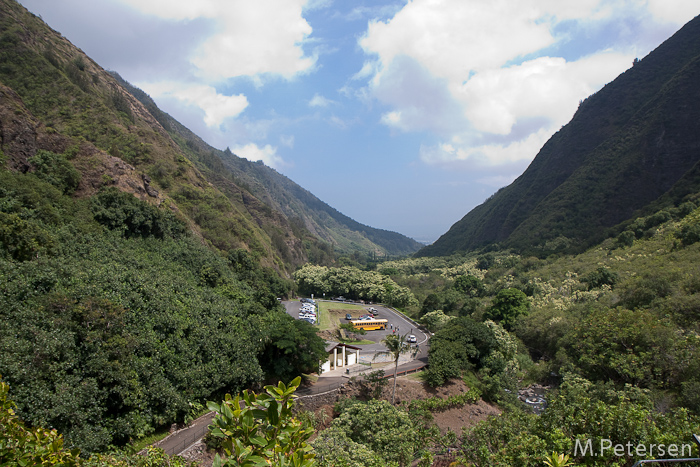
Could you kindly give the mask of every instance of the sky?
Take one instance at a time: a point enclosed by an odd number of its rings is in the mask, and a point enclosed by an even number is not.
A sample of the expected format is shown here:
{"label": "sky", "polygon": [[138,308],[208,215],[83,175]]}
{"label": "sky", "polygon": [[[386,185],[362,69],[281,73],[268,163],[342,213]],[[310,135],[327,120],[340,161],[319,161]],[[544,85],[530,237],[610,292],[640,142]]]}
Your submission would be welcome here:
{"label": "sky", "polygon": [[104,68],[118,72],[124,79],[148,93],[157,105],[219,150],[229,148],[238,156],[262,161],[347,216],[372,227],[399,232],[424,243],[431,243],[476,206],[521,175],[547,140],[570,120],[580,103],[650,52],[700,12],[698,0],[90,0],[18,0]]}

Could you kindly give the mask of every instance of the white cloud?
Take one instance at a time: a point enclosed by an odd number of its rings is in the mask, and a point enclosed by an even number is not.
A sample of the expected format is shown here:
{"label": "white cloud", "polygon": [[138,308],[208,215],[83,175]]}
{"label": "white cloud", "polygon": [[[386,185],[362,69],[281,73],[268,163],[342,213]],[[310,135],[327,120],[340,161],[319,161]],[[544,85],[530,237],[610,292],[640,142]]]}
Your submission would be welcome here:
{"label": "white cloud", "polygon": [[[587,44],[586,34],[608,30],[613,23],[625,28],[643,18],[675,18],[687,22],[691,0],[671,0],[673,12],[657,12],[662,0],[582,0],[575,2],[556,0],[472,0],[411,0],[390,20],[370,22],[366,33],[358,42],[369,57],[354,78],[368,80],[367,92],[388,107],[380,117],[383,124],[406,132],[430,130],[446,143],[420,148],[421,161],[441,165],[454,162],[487,167],[531,160],[550,136],[572,117],[579,102],[627,69],[640,49],[629,40],[617,50]],[[640,32],[628,30],[628,38]]]}
{"label": "white cloud", "polygon": [[245,95],[226,96],[217,92],[215,88],[205,85],[196,85],[173,82],[161,82],[159,83],[138,83],[139,87],[155,98],[173,98],[188,106],[194,106],[200,108],[204,113],[204,121],[208,127],[218,127],[228,118],[237,117],[248,105],[248,101]]}
{"label": "white cloud", "polygon": [[547,128],[543,128],[520,140],[499,144],[469,145],[450,143],[444,143],[434,146],[421,146],[420,151],[421,160],[430,165],[441,165],[453,167],[457,162],[471,168],[480,168],[517,163],[524,161],[530,161],[551,135]]}
{"label": "white cloud", "polygon": [[277,154],[277,148],[270,145],[269,144],[262,147],[260,147],[254,143],[250,143],[242,146],[236,146],[231,148],[232,152],[240,157],[242,157],[254,162],[257,161],[261,161],[269,167],[276,168],[286,165],[285,161]]}
{"label": "white cloud", "polygon": [[470,71],[501,66],[513,58],[537,51],[555,42],[547,23],[537,21],[542,15],[526,1],[513,2],[506,0],[485,1],[441,0],[414,0],[408,4],[388,22],[373,22],[369,24],[367,34],[359,43],[368,54],[377,54],[386,66],[397,56],[404,55],[414,58],[434,76],[460,82],[468,78]]}
{"label": "white cloud", "polygon": [[302,45],[313,30],[301,14],[307,0],[257,0],[253,2],[242,0],[120,0],[143,13],[175,21],[188,21],[200,18],[206,18],[214,21],[216,25],[212,35],[202,42],[197,53],[191,58],[191,62],[205,79],[212,81],[242,76],[248,76],[260,81],[260,75],[275,74],[290,79],[313,68],[317,58],[306,56]]}
{"label": "white cloud", "polygon": [[567,62],[564,58],[550,57],[542,57],[511,67],[493,69],[478,73],[456,91],[458,99],[464,103],[465,113],[476,129],[485,132],[504,135],[510,133],[514,124],[522,118],[543,117],[551,121],[555,128],[565,124],[573,115],[579,101],[596,91],[601,85],[617,76],[631,65],[633,56],[613,53],[602,53],[573,62]]}
{"label": "white cloud", "polygon": [[700,13],[700,6],[696,0],[648,0],[648,7],[651,14],[655,17],[667,22],[675,23],[679,25],[684,24],[692,19]]}
{"label": "white cloud", "polygon": [[315,94],[311,100],[310,100],[308,105],[311,107],[327,107],[330,105],[334,103],[335,102],[322,96],[318,94]]}

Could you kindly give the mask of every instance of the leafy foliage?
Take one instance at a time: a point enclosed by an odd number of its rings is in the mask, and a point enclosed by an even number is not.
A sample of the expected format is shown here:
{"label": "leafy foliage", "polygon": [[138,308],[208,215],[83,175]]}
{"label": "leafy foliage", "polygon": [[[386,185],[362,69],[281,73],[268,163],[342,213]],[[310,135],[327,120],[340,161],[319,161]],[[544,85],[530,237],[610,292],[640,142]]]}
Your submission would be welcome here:
{"label": "leafy foliage", "polygon": [[92,209],[95,220],[110,229],[119,231],[127,238],[138,236],[144,237],[153,236],[161,239],[167,236],[177,238],[182,236],[185,232],[184,223],[176,218],[171,212],[162,211],[157,208],[139,200],[131,194],[122,192],[113,187],[109,187],[92,198]]}
{"label": "leafy foliage", "polygon": [[390,278],[379,273],[371,271],[363,271],[354,267],[330,268],[323,266],[306,265],[294,273],[300,293],[307,295],[315,294],[316,297],[325,294],[337,296],[341,295],[354,299],[363,299],[385,303],[391,306],[403,307],[416,304],[415,298],[408,288],[399,286]]}
{"label": "leafy foliage", "polygon": [[54,186],[65,194],[70,194],[74,192],[78,186],[81,178],[81,173],[73,167],[71,163],[65,159],[65,156],[57,154],[44,150],[39,150],[34,157],[28,159],[35,167],[35,173],[38,177]]}
{"label": "leafy foliage", "polygon": [[209,428],[213,436],[223,439],[222,447],[227,456],[223,459],[217,454],[213,465],[217,467],[230,466],[248,467],[269,465],[281,467],[287,466],[306,467],[314,465],[314,451],[306,442],[313,433],[313,429],[306,427],[293,416],[293,396],[301,381],[298,377],[286,385],[280,381],[277,386],[271,385],[265,386],[265,393],[257,395],[244,390],[241,395],[232,398],[228,393],[221,404],[208,402],[208,408],[217,414]]}
{"label": "leafy foliage", "polygon": [[[547,457],[548,452],[570,453],[576,465],[604,466],[609,465],[630,465],[639,458],[633,449],[630,455],[622,458],[610,450],[600,450],[601,440],[608,440],[614,445],[631,443],[648,447],[652,445],[687,444],[697,453],[697,446],[690,446],[691,435],[698,425],[698,420],[682,408],[665,413],[654,410],[653,403],[648,394],[635,388],[615,389],[608,385],[594,385],[590,381],[572,376],[566,376],[557,395],[549,398],[548,408],[542,415],[538,416],[515,410],[481,423],[465,433],[461,443],[464,461],[476,466],[507,465],[539,466]],[[582,451],[589,439],[595,451]]]}
{"label": "leafy foliage", "polygon": [[7,383],[0,381],[0,435],[0,464],[5,465],[63,465],[68,467],[80,465],[79,450],[68,450],[63,448],[64,441],[62,436],[55,429],[47,430],[40,428],[27,429],[15,414],[13,401],[8,396],[10,387]]}
{"label": "leafy foliage", "polygon": [[432,386],[443,385],[447,380],[460,376],[461,371],[475,368],[479,369],[485,365],[488,357],[498,346],[493,333],[487,326],[468,317],[460,317],[450,321],[432,337],[429,353],[429,365],[425,377],[427,382]]}
{"label": "leafy foliage", "polygon": [[319,362],[327,357],[324,340],[316,335],[316,327],[303,320],[299,320],[285,314],[273,316],[273,322],[265,326],[266,333],[262,338],[264,342],[258,358],[264,371],[271,379],[280,378],[293,379],[304,373],[313,373],[318,371]]}
{"label": "leafy foliage", "polygon": [[382,458],[387,465],[409,465],[418,444],[418,431],[407,412],[399,408],[394,407],[386,401],[371,400],[365,403],[358,402],[350,405],[332,422],[332,428],[338,430],[351,440],[365,446]]}
{"label": "leafy foliage", "polygon": [[493,300],[492,305],[485,314],[486,318],[494,320],[501,323],[507,330],[512,330],[515,323],[519,317],[527,314],[530,306],[527,296],[521,290],[510,288],[499,291]]}
{"label": "leafy foliage", "polygon": [[[275,299],[281,282],[268,279],[269,274],[254,261],[233,262],[211,251],[185,233],[179,220],[129,195],[107,190],[91,201],[73,200],[32,174],[24,175],[0,171],[0,227],[5,255],[0,261],[3,292],[0,297],[0,370],[13,386],[18,415],[32,426],[53,426],[65,436],[66,444],[86,452],[102,451],[111,445],[121,445],[185,418],[193,401],[256,385],[276,371],[265,354],[290,336],[305,343],[298,349],[291,343],[276,358],[289,358],[286,370],[317,366],[320,339],[289,318]],[[272,335],[279,341],[274,344],[264,340]],[[109,230],[95,220],[99,219],[115,230]],[[230,258],[245,258],[240,252]]]}

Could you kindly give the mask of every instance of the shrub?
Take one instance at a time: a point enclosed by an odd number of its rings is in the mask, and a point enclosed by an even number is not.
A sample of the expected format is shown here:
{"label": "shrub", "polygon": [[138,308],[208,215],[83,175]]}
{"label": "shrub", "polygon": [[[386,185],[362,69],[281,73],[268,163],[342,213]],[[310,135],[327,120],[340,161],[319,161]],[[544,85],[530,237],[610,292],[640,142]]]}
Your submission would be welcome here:
{"label": "shrub", "polygon": [[41,179],[49,183],[57,188],[64,194],[72,194],[77,188],[81,179],[81,173],[63,156],[49,151],[39,150],[35,156],[28,160],[35,168],[35,174]]}

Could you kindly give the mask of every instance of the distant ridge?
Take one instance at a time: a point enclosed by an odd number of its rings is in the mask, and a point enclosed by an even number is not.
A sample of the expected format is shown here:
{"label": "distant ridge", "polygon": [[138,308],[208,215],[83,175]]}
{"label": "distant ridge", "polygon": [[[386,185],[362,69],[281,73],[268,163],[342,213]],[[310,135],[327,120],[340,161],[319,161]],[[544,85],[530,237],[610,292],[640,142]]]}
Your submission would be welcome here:
{"label": "distant ridge", "polygon": [[524,252],[545,254],[557,251],[577,252],[607,236],[616,225],[635,217],[644,211],[680,203],[686,195],[700,191],[700,85],[700,17],[696,17],[651,53],[602,89],[582,102],[572,120],[547,142],[524,173],[510,185],[502,189],[455,224],[434,243],[420,250],[418,256],[436,256],[471,250],[494,244]]}
{"label": "distant ridge", "polygon": [[228,149],[223,151],[213,148],[196,135],[173,118],[160,110],[148,95],[126,82],[117,73],[111,72],[116,79],[156,115],[160,123],[171,132],[185,139],[188,149],[194,152],[197,159],[204,163],[214,155],[233,176],[238,184],[255,197],[281,213],[290,220],[300,221],[311,234],[331,244],[337,252],[344,253],[362,252],[383,255],[406,255],[416,252],[422,245],[414,240],[401,234],[364,225],[339,212],[293,181],[259,161],[253,162],[237,156]]}
{"label": "distant ridge", "polygon": [[338,254],[358,254],[373,257],[408,255],[422,246],[406,236],[363,225],[338,212],[287,178],[266,166],[237,157],[229,151],[216,150],[159,108],[148,95],[127,83],[115,72],[107,72],[62,36],[13,0],[0,0],[0,134],[0,148],[11,170],[33,171],[30,159],[39,151],[49,151],[63,156],[83,174],[75,196],[86,198],[109,186],[132,193],[144,201],[176,212],[202,242],[223,252],[241,248],[250,252],[265,266],[272,267],[287,276],[298,266],[307,262],[332,263]]}

